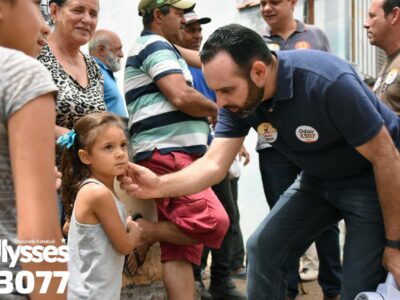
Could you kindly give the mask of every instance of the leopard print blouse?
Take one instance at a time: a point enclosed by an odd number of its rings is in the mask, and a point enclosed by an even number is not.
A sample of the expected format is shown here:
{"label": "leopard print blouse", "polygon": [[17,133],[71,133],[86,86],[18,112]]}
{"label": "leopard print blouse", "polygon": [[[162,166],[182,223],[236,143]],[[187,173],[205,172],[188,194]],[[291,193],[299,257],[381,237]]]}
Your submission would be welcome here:
{"label": "leopard print blouse", "polygon": [[106,109],[103,94],[103,88],[104,80],[100,70],[96,63],[91,57],[84,54],[84,58],[86,63],[89,82],[87,87],[83,88],[75,79],[65,72],[63,68],[59,63],[47,44],[42,49],[38,59],[50,72],[55,83],[59,89],[56,104],[56,125],[72,129],[75,123],[82,117],[90,113],[105,111]]}

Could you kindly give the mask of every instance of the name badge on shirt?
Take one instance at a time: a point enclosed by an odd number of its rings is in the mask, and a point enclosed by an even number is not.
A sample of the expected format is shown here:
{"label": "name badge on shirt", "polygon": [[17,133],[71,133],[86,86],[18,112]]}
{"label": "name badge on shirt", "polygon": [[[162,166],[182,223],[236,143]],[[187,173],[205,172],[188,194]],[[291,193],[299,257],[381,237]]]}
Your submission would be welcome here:
{"label": "name badge on shirt", "polygon": [[299,140],[305,143],[313,143],[317,141],[318,141],[319,137],[317,130],[312,127],[304,125],[303,126],[299,126],[296,130],[296,135]]}
{"label": "name badge on shirt", "polygon": [[277,128],[276,130],[272,125],[273,124],[267,123],[266,122],[258,125],[257,130],[258,134],[261,136],[265,138],[266,142],[271,143],[275,142],[278,136]]}

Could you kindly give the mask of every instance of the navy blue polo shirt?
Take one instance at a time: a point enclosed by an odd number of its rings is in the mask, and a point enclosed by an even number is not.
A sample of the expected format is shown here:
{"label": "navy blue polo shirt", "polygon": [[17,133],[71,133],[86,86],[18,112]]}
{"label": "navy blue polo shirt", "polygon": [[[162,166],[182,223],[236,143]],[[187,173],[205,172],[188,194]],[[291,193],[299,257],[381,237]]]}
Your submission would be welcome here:
{"label": "navy blue polo shirt", "polygon": [[348,63],[329,53],[314,50],[296,51],[289,50],[276,53],[278,60],[277,88],[273,98],[262,102],[253,114],[243,119],[225,109],[220,109],[216,131],[216,137],[244,137],[252,126],[260,134],[265,136],[270,144],[285,155],[304,170],[304,174],[314,177],[329,186],[336,187],[360,187],[374,185],[373,171],[370,163],[353,148],[362,145],[375,136],[385,124],[398,148],[400,144],[400,119],[369,90]]}

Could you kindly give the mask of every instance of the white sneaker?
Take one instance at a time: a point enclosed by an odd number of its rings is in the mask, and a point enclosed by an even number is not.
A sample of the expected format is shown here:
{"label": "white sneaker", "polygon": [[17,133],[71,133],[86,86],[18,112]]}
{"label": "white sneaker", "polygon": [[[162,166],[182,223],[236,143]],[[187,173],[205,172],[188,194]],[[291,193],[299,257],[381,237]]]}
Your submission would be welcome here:
{"label": "white sneaker", "polygon": [[304,268],[300,273],[300,277],[302,281],[313,281],[317,279],[318,277],[318,272],[319,271],[310,269]]}

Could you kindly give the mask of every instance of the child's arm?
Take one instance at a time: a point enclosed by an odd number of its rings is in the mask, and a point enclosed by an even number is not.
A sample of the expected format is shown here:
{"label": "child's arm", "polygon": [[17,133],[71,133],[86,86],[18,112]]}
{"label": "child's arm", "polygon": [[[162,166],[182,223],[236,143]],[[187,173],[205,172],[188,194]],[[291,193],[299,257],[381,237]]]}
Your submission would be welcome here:
{"label": "child's arm", "polygon": [[81,188],[80,196],[87,198],[89,206],[98,220],[102,224],[107,235],[116,251],[125,255],[131,253],[140,239],[140,229],[137,223],[128,218],[127,225],[127,229],[125,229],[120,217],[113,197],[109,189],[104,186],[93,185]]}
{"label": "child's arm", "polygon": [[[55,109],[54,94],[45,94],[31,101],[11,116],[8,125],[10,154],[16,199],[17,217],[17,232],[19,241],[37,241],[41,247],[40,240],[54,240],[56,248],[62,245],[61,241],[62,237],[57,215],[56,186],[56,178],[54,168],[54,150],[55,146],[53,126],[55,119]],[[33,262],[22,264],[22,268],[35,274],[39,271],[66,271],[66,263],[55,262],[51,263],[45,261],[38,263]],[[31,299],[65,299],[65,294],[57,294],[59,281],[53,278],[46,295],[39,294],[40,284],[36,283],[34,292],[30,295]],[[41,278],[37,280],[41,282]]]}

